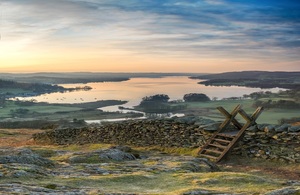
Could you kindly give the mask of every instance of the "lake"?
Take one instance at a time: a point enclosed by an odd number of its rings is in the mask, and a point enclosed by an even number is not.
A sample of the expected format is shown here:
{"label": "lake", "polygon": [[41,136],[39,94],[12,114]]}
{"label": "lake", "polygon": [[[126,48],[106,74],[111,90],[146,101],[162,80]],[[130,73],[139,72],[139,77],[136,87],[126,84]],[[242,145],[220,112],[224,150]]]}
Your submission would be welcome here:
{"label": "lake", "polygon": [[[39,102],[58,103],[70,103],[91,102],[99,100],[125,100],[129,102],[121,106],[128,107],[132,107],[139,104],[143,97],[158,94],[165,94],[169,96],[171,100],[183,99],[183,95],[190,93],[203,93],[207,95],[211,98],[216,97],[219,99],[231,97],[238,97],[255,92],[261,91],[263,89],[254,88],[231,86],[230,87],[226,86],[223,87],[219,86],[207,86],[197,83],[202,80],[189,79],[188,77],[184,76],[177,77],[173,76],[174,77],[152,78],[133,78],[127,81],[119,82],[105,82],[81,84],[63,84],[62,86],[67,88],[80,86],[78,87],[89,86],[93,89],[89,91],[76,91],[64,93],[54,93],[31,97],[18,98],[24,100],[29,100],[34,99]],[[105,111],[119,111],[118,106],[108,106],[110,107],[100,108]],[[277,92],[283,89],[276,88],[271,89],[264,89],[263,91],[268,91]]]}

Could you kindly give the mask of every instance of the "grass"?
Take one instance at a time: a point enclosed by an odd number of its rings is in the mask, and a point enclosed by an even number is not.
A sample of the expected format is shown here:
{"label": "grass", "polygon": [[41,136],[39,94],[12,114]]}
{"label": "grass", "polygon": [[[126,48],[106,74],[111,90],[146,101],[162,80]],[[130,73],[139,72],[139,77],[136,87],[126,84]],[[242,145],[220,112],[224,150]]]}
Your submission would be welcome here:
{"label": "grass", "polygon": [[72,112],[81,110],[83,108],[76,107],[60,106],[51,105],[47,106],[37,106],[23,107],[26,108],[32,112],[47,113],[64,112]]}
{"label": "grass", "polygon": [[187,174],[182,177],[187,177],[187,180],[193,180],[193,182],[203,189],[210,190],[225,192],[245,193],[249,194],[250,193],[256,193],[260,194],[271,190],[280,188],[282,184],[280,181],[273,180],[263,177],[245,173],[223,172],[212,172],[214,173],[191,174]]}
{"label": "grass", "polygon": [[185,155],[193,156],[197,156],[198,148],[189,148],[167,147],[154,146],[150,147],[137,147],[136,150],[139,151],[158,151],[170,154]]}
{"label": "grass", "polygon": [[[253,108],[253,106],[254,100],[248,99],[244,100],[224,100],[205,102],[197,102],[187,103],[187,113],[191,110],[197,111],[196,112],[196,114],[200,116],[204,116],[204,118],[207,118],[215,120],[220,121],[224,120],[225,117],[216,109],[218,106],[222,106],[224,108],[229,112],[230,112],[239,104],[241,104],[246,113],[250,115],[254,112],[256,108]],[[280,119],[285,118],[287,119],[295,117],[299,117],[299,110],[293,109],[281,109],[277,108],[275,109],[265,109],[259,117],[257,121],[257,123],[259,123],[278,124]],[[236,118],[242,122],[244,122],[244,119],[238,115]]]}
{"label": "grass", "polygon": [[[101,101],[97,102],[93,102],[85,104],[71,105],[40,104],[34,104],[31,106],[21,106],[17,105],[12,101],[6,101],[5,106],[1,109],[0,118],[12,118],[11,110],[16,110],[20,108],[26,109],[30,112],[18,117],[41,119],[54,120],[58,120],[62,118],[69,120],[76,118],[80,119],[91,120],[108,119],[117,118],[136,117],[132,114],[112,113],[106,113],[95,109],[98,104],[102,103]],[[252,114],[255,110],[252,105],[256,101],[252,99],[243,99],[241,100],[223,100],[204,102],[189,102],[174,104],[171,106],[176,106],[184,104],[187,108],[177,112],[182,112],[188,114],[192,113],[207,118],[219,121],[224,121],[224,115],[220,114],[216,107],[220,106],[224,107],[227,111],[231,112],[238,104],[241,104],[243,109],[249,114]],[[269,109],[264,111],[256,122],[261,123],[278,124],[279,120],[283,118],[287,119],[299,116],[298,110],[288,109]],[[264,97],[259,100],[268,100],[277,101],[281,99],[291,99],[288,97],[271,94],[270,97]],[[82,110],[87,106],[86,108],[90,108],[90,110]],[[244,122],[244,119],[240,118],[241,122]],[[21,120],[19,118],[15,120]]]}
{"label": "grass", "polygon": [[6,102],[5,106],[1,109],[0,116],[0,118],[10,118],[11,116],[11,110],[16,110],[20,108],[27,109],[29,110],[29,113],[26,115],[30,115],[30,113],[34,113],[49,114],[57,112],[72,112],[81,110],[82,108],[77,107],[73,107],[56,105],[50,105],[52,104],[46,105],[38,105],[38,104],[30,106],[20,106],[16,104],[12,101],[6,101]]}
{"label": "grass", "polygon": [[82,145],[70,144],[72,145],[62,146],[58,146],[59,149],[64,150],[73,151],[71,152],[78,151],[88,151],[102,149],[106,149],[112,146],[111,144],[88,144]]}
{"label": "grass", "polygon": [[32,149],[34,153],[35,153],[43,157],[47,158],[51,157],[56,156],[57,153],[53,150],[52,149],[40,148],[38,149]]}
{"label": "grass", "polygon": [[75,118],[89,120],[110,119],[115,118],[138,117],[138,114],[126,113],[107,113],[97,109],[102,106],[109,105],[119,104],[119,101],[101,101],[85,103],[77,104],[53,104],[39,103],[35,103],[29,106],[24,106],[18,105],[13,101],[6,101],[5,104],[1,110],[0,114],[0,118],[4,119],[9,118],[13,118],[12,110],[13,111],[20,109],[25,109],[29,111],[23,114],[15,113],[16,119],[14,120],[27,119],[36,119],[59,120],[61,119],[72,120]]}
{"label": "grass", "polygon": [[24,90],[19,88],[1,88],[1,92],[4,94],[8,93],[17,94],[26,93],[30,93],[33,91],[28,90]]}
{"label": "grass", "polygon": [[[24,178],[17,178],[12,182],[20,182],[24,184],[37,184],[41,186],[49,186],[49,188],[60,185],[68,186],[72,188],[86,187],[91,188],[101,189],[102,193],[128,193],[151,194],[181,194],[184,192],[199,189],[206,190],[211,192],[234,193],[257,194],[261,194],[275,189],[282,188],[282,182],[277,180],[270,179],[260,176],[244,173],[225,172],[203,173],[155,173],[155,174],[140,172],[122,175],[91,176],[72,178],[49,177],[47,178],[33,179],[29,180]],[[6,179],[0,181],[0,183],[5,183],[10,182]]]}
{"label": "grass", "polygon": [[278,124],[279,120],[283,118],[290,119],[288,118],[299,117],[299,110],[295,109],[267,109],[269,110],[264,110],[261,115],[256,122],[261,123]]}

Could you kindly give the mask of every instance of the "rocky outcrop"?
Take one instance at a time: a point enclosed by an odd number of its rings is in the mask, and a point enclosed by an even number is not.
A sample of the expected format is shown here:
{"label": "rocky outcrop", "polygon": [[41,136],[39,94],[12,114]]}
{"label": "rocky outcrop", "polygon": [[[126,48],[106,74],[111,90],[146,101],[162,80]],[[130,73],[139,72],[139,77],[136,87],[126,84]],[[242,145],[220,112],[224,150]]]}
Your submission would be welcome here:
{"label": "rocky outcrop", "polygon": [[[137,154],[133,154],[128,152],[129,148],[131,152],[131,149],[128,147],[123,146],[119,146],[117,147],[113,147],[108,149],[98,150],[92,152],[80,154],[77,154],[73,156],[69,159],[69,163],[80,163],[89,161],[100,162],[120,161],[135,160],[136,160],[139,155]],[[125,150],[122,149],[125,148]]]}
{"label": "rocky outcrop", "polygon": [[[121,145],[144,146],[180,147],[189,147],[193,148],[200,147],[209,139],[211,135],[218,127],[220,123],[205,119],[185,118],[176,118],[174,119],[144,120],[134,120],[117,123],[112,123],[101,126],[92,126],[81,128],[56,129],[33,135],[36,141],[51,144],[75,144],[98,143],[105,143]],[[273,159],[292,162],[300,162],[300,126],[292,126],[288,124],[279,125],[259,124],[248,128],[244,137],[231,152],[238,155],[267,159]],[[234,128],[230,126],[228,129]]]}
{"label": "rocky outcrop", "polygon": [[42,157],[37,154],[33,153],[30,149],[24,148],[20,148],[18,149],[0,149],[0,164],[8,164],[12,163],[23,164],[31,164],[46,167],[53,167],[54,165],[54,163],[52,161]]}
{"label": "rocky outcrop", "polygon": [[37,154],[33,153],[30,149],[24,148],[16,148],[18,149],[10,148],[1,148],[0,151],[0,178],[35,178],[44,177],[48,175],[49,173],[49,168],[53,168],[55,164],[50,160],[42,157]]}

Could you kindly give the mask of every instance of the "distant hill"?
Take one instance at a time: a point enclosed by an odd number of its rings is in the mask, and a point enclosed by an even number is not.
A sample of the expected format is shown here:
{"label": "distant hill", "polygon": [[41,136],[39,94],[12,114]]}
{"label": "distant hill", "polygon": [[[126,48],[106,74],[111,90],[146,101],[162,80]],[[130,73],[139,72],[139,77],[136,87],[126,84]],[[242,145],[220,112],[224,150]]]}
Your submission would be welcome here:
{"label": "distant hill", "polygon": [[295,89],[300,90],[300,72],[280,72],[258,71],[244,71],[240,72],[230,72],[215,74],[205,75],[201,76],[191,77],[189,78],[195,79],[199,79],[206,80],[198,83],[200,84],[216,86],[241,86],[259,88],[275,88],[275,87],[287,89]]}
{"label": "distant hill", "polygon": [[276,72],[262,71],[243,71],[239,72],[229,72],[214,74],[205,75],[193,77],[190,78],[199,79],[258,79],[277,78],[275,79],[282,78],[296,78],[300,79],[300,72],[285,72],[281,71]]}
{"label": "distant hill", "polygon": [[204,74],[198,73],[120,73],[98,72],[93,73],[91,72],[78,72],[60,73],[56,73],[47,72],[43,73],[23,73],[25,74],[0,73],[0,78],[7,80],[11,80],[19,82],[28,83],[39,83],[54,84],[77,83],[100,82],[119,82],[128,80],[131,78],[157,78],[169,76],[198,76]]}

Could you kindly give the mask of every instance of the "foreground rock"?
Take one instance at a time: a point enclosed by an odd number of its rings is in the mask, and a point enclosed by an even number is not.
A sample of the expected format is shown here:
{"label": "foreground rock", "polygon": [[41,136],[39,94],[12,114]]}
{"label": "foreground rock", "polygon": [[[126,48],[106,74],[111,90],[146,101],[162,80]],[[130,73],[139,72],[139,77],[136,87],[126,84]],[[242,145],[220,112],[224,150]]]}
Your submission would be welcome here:
{"label": "foreground rock", "polygon": [[34,153],[29,149],[25,148],[19,148],[17,149],[0,149],[0,164],[8,164],[12,163],[23,164],[30,164],[47,167],[51,167],[55,165],[54,164],[53,162]]}
{"label": "foreground rock", "polygon": [[[254,175],[243,173],[236,173],[224,172],[215,164],[206,159],[189,156],[173,155],[168,154],[157,151],[137,151],[125,146],[116,146],[109,148],[101,148],[87,151],[86,149],[78,151],[65,150],[61,149],[55,150],[51,150],[51,160],[42,157],[37,154],[39,150],[32,150],[25,148],[10,148],[0,149],[2,151],[0,156],[4,159],[15,159],[10,162],[3,161],[0,165],[0,194],[31,194],[35,195],[58,194],[76,195],[83,194],[104,194],[108,195],[119,194],[127,195],[132,194],[165,194],[164,188],[169,185],[169,194],[187,195],[206,194],[237,194],[235,193],[225,193],[217,189],[211,190],[211,185],[227,185],[227,179],[240,184],[249,182],[255,185],[262,183],[266,185],[277,181]],[[278,188],[284,185],[288,188],[271,192],[298,192],[300,183],[296,181],[287,181],[283,184],[279,183]],[[16,157],[27,156],[39,156],[39,161],[29,160],[15,160]],[[41,149],[45,153],[45,147]]]}
{"label": "foreground rock", "polygon": [[4,149],[0,149],[0,178],[32,178],[30,177],[36,178],[48,176],[49,172],[49,168],[54,168],[55,163],[52,161],[48,159],[42,157],[37,154],[33,153],[30,149],[24,148],[16,148],[18,149],[10,148],[6,148]]}
{"label": "foreground rock", "polygon": [[[1,149],[0,179],[5,179],[12,182],[6,183],[0,182],[0,194],[34,194],[32,195],[55,194],[79,195],[84,194],[117,194],[115,193],[107,193],[103,192],[103,186],[93,187],[83,185],[76,187],[68,185],[68,182],[84,181],[89,178],[92,182],[94,178],[112,175],[111,179],[122,176],[130,178],[130,174],[135,175],[151,175],[161,173],[187,173],[206,172],[219,171],[218,166],[206,160],[188,156],[175,156],[163,154],[157,152],[153,152],[145,154],[139,154],[128,147],[124,146],[116,146],[106,149],[102,149],[91,151],[84,151],[76,152],[59,150],[55,152],[57,159],[61,159],[54,165],[52,161],[39,156],[31,150],[26,148],[17,148],[19,149],[9,148]],[[61,179],[66,179],[67,183],[63,183]],[[116,193],[119,194],[127,194],[125,193]],[[156,176],[148,176],[151,178]]]}

